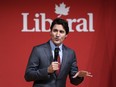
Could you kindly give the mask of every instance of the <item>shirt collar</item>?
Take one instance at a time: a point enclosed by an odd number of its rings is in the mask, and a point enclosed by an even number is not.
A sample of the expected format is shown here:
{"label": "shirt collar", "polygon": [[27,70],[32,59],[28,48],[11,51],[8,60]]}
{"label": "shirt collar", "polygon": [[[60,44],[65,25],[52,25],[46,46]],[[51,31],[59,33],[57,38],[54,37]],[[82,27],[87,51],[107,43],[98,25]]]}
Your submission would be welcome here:
{"label": "shirt collar", "polygon": [[62,44],[59,46],[55,46],[55,45],[50,39],[50,45],[52,50],[55,50],[55,48],[59,47],[60,51],[62,50]]}

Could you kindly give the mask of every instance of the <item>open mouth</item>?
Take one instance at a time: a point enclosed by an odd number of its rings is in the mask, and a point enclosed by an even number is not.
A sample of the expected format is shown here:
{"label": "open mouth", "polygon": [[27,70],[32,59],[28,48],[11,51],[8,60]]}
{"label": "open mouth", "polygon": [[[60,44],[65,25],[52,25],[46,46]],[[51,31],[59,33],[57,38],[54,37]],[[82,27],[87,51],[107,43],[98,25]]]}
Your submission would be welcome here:
{"label": "open mouth", "polygon": [[57,41],[61,40],[59,38],[55,38],[56,42]]}

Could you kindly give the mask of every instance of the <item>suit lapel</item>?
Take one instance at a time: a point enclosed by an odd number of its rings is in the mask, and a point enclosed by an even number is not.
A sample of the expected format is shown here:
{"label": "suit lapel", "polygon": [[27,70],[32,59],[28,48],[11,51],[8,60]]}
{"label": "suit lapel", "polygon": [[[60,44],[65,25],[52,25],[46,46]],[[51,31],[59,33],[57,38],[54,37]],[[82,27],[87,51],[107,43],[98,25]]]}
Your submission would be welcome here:
{"label": "suit lapel", "polygon": [[59,74],[59,78],[58,76],[59,79],[62,75],[62,73],[65,69],[65,65],[67,64],[67,59],[68,57],[67,56],[68,52],[63,44],[63,55],[62,59],[61,70]]}
{"label": "suit lapel", "polygon": [[[48,62],[49,60],[49,64],[50,66],[51,62],[53,62],[53,57],[50,45],[49,41],[48,41],[45,46],[45,50],[44,48],[45,53],[47,56]],[[53,76],[56,78],[57,78],[54,72]]]}
{"label": "suit lapel", "polygon": [[45,54],[46,54],[48,59],[50,61],[50,65],[53,60],[53,57],[51,49],[49,42],[50,41],[48,41],[45,46],[45,50],[44,48]]}

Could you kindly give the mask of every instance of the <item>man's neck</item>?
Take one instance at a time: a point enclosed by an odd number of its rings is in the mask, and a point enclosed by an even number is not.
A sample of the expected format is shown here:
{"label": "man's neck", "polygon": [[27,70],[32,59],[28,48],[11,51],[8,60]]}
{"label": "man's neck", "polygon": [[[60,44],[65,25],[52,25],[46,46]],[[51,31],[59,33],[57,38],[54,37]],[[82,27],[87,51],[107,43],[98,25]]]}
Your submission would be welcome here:
{"label": "man's neck", "polygon": [[55,45],[52,40],[50,40],[50,44],[53,49],[56,49],[54,48],[59,47],[61,50],[62,48],[62,44],[58,45]]}

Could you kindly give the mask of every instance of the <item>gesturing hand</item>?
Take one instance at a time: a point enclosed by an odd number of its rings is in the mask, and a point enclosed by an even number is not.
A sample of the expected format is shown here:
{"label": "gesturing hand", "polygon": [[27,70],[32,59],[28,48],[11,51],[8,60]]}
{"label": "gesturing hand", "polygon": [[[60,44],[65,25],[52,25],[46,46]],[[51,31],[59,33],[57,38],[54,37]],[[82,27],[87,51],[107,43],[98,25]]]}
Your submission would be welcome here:
{"label": "gesturing hand", "polygon": [[79,71],[72,77],[75,78],[78,76],[79,77],[85,77],[86,76],[93,77],[93,76],[90,72],[82,70],[80,71]]}

